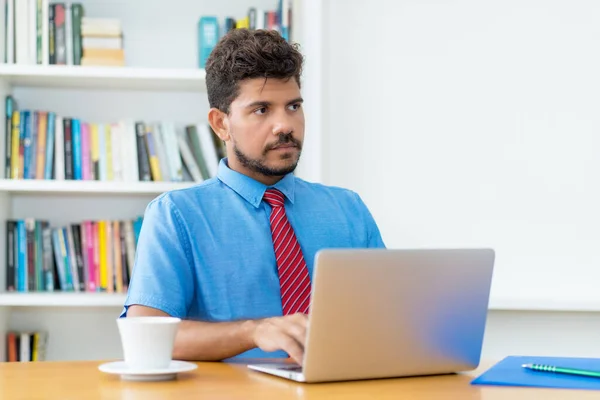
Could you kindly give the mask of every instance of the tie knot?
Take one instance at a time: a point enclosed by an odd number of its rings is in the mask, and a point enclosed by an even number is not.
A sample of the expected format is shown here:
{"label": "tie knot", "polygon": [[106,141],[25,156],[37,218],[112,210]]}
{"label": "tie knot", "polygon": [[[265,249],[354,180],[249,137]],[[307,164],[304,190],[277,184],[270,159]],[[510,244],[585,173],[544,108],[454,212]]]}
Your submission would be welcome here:
{"label": "tie knot", "polygon": [[283,193],[276,189],[267,189],[263,197],[266,202],[272,207],[283,207],[284,205],[284,197]]}

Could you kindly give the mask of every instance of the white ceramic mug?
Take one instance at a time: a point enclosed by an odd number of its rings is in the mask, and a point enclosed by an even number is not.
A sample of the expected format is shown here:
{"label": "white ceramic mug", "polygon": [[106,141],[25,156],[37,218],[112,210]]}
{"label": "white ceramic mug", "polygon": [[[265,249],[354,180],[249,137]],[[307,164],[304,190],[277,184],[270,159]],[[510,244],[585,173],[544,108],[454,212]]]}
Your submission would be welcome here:
{"label": "white ceramic mug", "polygon": [[181,319],[173,317],[160,317],[128,317],[116,319],[118,326],[123,352],[125,362],[129,368],[138,370],[161,369],[167,368],[172,360],[172,353],[176,335]]}

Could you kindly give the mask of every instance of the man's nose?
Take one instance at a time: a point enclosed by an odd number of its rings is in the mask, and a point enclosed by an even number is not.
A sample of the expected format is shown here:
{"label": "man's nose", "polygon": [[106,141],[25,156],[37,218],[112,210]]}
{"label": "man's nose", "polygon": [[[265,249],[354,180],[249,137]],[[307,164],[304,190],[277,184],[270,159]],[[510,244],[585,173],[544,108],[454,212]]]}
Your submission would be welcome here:
{"label": "man's nose", "polygon": [[276,119],[273,125],[272,132],[273,135],[288,134],[292,132],[293,130],[292,117],[283,113],[281,113],[276,116]]}

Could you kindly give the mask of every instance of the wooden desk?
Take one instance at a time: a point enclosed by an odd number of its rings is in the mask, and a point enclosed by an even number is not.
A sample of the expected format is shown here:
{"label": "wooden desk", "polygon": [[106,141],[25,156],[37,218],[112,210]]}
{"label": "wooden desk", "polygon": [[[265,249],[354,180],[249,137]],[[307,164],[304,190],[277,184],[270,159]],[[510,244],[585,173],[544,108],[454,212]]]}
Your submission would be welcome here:
{"label": "wooden desk", "polygon": [[312,400],[327,399],[410,399],[513,400],[539,398],[550,400],[557,399],[577,399],[600,398],[600,392],[522,388],[470,386],[469,381],[491,363],[484,366],[478,370],[467,374],[412,378],[388,379],[334,383],[302,384],[248,370],[243,364],[207,363],[198,363],[198,369],[191,372],[179,374],[177,380],[165,382],[133,382],[121,381],[119,377],[100,372],[97,368],[102,362],[32,362],[28,363],[0,363],[0,400],[39,399],[98,399],[145,400],[168,399],[308,399]]}

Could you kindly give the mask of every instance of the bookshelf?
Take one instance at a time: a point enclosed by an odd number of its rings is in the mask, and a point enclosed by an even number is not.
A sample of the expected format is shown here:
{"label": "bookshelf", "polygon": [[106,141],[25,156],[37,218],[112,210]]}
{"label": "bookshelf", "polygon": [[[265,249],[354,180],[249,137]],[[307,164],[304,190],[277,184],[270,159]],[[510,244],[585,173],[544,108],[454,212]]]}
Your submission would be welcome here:
{"label": "bookshelf", "polygon": [[203,69],[181,68],[106,67],[96,66],[27,65],[13,65],[1,64],[0,69],[0,78],[4,83],[14,87],[31,87],[94,89],[154,90],[159,91],[189,91],[196,92],[205,90],[205,74]]}
{"label": "bookshelf", "polygon": [[[124,118],[148,121],[168,120],[180,124],[205,122],[208,103],[206,98],[204,70],[197,66],[197,23],[201,15],[242,17],[251,6],[273,10],[279,0],[230,0],[223,2],[180,0],[175,4],[162,0],[143,0],[111,1],[81,0],[86,16],[120,19],[123,30],[126,66],[120,67],[65,65],[20,65],[0,64],[0,99],[10,95],[17,101],[19,109],[52,110],[58,115],[68,115],[91,121],[118,121]],[[6,358],[5,334],[9,331],[48,331],[47,360],[95,360],[122,357],[115,319],[121,311],[126,293],[51,292],[6,293],[6,220],[27,218],[46,219],[54,226],[95,219],[124,220],[142,215],[148,202],[163,192],[188,187],[197,182],[130,182],[27,179],[0,179],[0,282],[0,335],[4,343],[0,346],[0,361]],[[310,31],[305,27],[311,22],[323,23],[322,12],[324,6],[321,0],[292,0],[297,11],[294,20],[297,28],[294,39],[302,43],[302,50],[307,58],[305,77],[311,81],[302,87],[308,113],[316,116],[320,105],[321,45],[317,27]],[[319,142],[320,117],[307,118],[307,131],[312,129],[314,136],[306,139],[304,156],[297,171],[300,176],[310,180],[318,180],[320,167]],[[0,123],[0,154],[5,155],[5,125]],[[0,119],[5,122],[4,104]],[[168,18],[164,17],[167,7]]]}
{"label": "bookshelf", "polygon": [[93,293],[3,293],[0,297],[0,306],[7,307],[118,307],[122,306],[125,300],[125,294]]}
{"label": "bookshelf", "polygon": [[163,192],[190,187],[194,183],[178,182],[137,182],[133,183],[125,182],[116,182],[80,181],[66,180],[62,181],[50,180],[20,180],[0,179],[0,192],[12,194],[28,194],[32,195],[45,196],[49,194],[87,194],[101,196],[123,195],[127,196],[146,195],[158,195]]}

